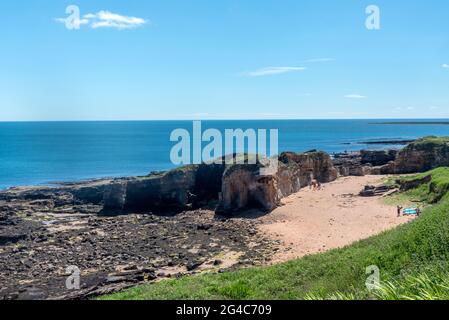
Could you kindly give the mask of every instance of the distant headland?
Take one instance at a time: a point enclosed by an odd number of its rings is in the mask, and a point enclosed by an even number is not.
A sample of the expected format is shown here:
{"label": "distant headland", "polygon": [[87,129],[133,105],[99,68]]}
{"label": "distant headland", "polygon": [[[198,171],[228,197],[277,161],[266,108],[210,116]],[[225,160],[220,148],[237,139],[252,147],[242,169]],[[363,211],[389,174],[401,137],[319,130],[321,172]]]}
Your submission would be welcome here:
{"label": "distant headland", "polygon": [[389,121],[390,122],[373,122],[369,124],[371,124],[393,125],[449,125],[449,121],[397,121],[393,122]]}

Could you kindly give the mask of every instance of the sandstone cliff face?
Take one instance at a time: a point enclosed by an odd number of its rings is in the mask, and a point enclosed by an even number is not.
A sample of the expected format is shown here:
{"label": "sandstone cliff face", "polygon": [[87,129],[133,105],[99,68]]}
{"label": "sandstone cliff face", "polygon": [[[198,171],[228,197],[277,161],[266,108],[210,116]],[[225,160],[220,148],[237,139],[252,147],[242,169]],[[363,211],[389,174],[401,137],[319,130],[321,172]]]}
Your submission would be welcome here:
{"label": "sandstone cliff face", "polygon": [[422,172],[430,170],[437,167],[445,166],[449,166],[449,138],[425,137],[427,138],[420,139],[410,144],[399,152],[393,165],[390,165],[389,170],[393,173],[401,173],[399,174]]}
{"label": "sandstone cliff face", "polygon": [[284,153],[279,156],[279,161],[278,170],[273,176],[263,176],[259,174],[263,164],[253,165],[238,165],[232,166],[224,172],[222,187],[222,193],[219,206],[217,210],[221,214],[231,215],[235,212],[247,209],[256,208],[266,211],[270,211],[279,206],[281,199],[290,195],[309,185],[314,178],[323,183],[332,181],[336,179],[338,174],[332,163],[330,156],[321,152],[315,152],[306,154]]}
{"label": "sandstone cliff face", "polygon": [[269,211],[274,209],[278,204],[280,199],[277,188],[276,181],[274,176],[261,176],[260,173],[261,164],[255,165],[234,165],[229,167],[224,173],[222,180],[222,185],[220,201],[217,211],[222,214],[231,214],[238,211],[251,208],[256,208]]}
{"label": "sandstone cliff face", "polygon": [[307,185],[310,181],[306,177],[310,178],[310,174],[315,179],[323,183],[334,181],[337,178],[338,174],[329,155],[323,152],[314,152],[298,154],[285,152],[281,154],[278,160],[289,167],[292,166],[300,170],[302,179],[302,184],[306,183]]}
{"label": "sandstone cliff face", "polygon": [[305,154],[283,153],[279,158],[278,172],[271,176],[260,175],[263,163],[226,165],[222,164],[204,164],[197,166],[188,166],[167,172],[146,177],[114,181],[105,189],[103,199],[105,213],[133,211],[152,211],[156,212],[167,211],[176,212],[201,207],[212,201],[219,201],[217,212],[231,216],[234,212],[254,208],[266,211],[271,211],[279,205],[281,199],[292,194],[309,185],[311,180],[315,179],[323,183],[335,180],[338,174],[332,163],[330,156],[321,152],[314,152]]}

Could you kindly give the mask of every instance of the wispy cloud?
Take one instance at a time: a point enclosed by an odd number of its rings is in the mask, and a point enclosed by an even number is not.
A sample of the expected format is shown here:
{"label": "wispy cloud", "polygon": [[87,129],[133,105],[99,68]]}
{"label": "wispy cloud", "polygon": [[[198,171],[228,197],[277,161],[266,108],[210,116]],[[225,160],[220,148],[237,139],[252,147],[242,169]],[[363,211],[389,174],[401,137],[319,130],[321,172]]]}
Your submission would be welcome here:
{"label": "wispy cloud", "polygon": [[[75,24],[82,25],[89,25],[92,29],[105,28],[114,28],[120,30],[129,29],[133,29],[142,26],[149,22],[142,18],[130,16],[127,16],[103,10],[96,13],[89,13],[85,15],[77,21],[72,22]],[[63,23],[67,23],[65,18],[56,18],[55,21]]]}
{"label": "wispy cloud", "polygon": [[315,59],[310,59],[302,61],[302,63],[316,63],[331,62],[336,60],[333,58],[313,58]]}
{"label": "wispy cloud", "polygon": [[[285,67],[268,67],[259,69],[251,72],[247,72],[240,75],[252,77],[257,77],[275,75],[283,74],[287,73],[303,71],[308,68],[301,66],[289,66]],[[331,58],[312,58],[314,59],[303,60],[297,64],[302,64],[321,63],[335,61],[335,59]]]}
{"label": "wispy cloud", "polygon": [[344,97],[350,99],[364,99],[367,97],[359,94],[347,94],[349,95],[345,95]]}
{"label": "wispy cloud", "polygon": [[276,75],[294,72],[298,72],[306,70],[306,68],[304,67],[269,67],[265,68],[259,69],[258,70],[246,73],[244,75],[252,77],[259,77],[263,76]]}
{"label": "wispy cloud", "polygon": [[444,64],[443,63],[442,68],[449,69],[449,64]]}

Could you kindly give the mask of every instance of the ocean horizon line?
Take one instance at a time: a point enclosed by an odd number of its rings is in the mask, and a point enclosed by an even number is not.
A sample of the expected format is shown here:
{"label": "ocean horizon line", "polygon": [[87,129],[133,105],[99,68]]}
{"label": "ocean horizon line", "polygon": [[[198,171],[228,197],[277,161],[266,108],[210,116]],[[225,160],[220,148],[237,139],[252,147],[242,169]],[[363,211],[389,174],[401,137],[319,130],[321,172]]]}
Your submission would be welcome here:
{"label": "ocean horizon line", "polygon": [[180,122],[203,121],[384,121],[388,120],[397,121],[413,121],[420,120],[433,121],[431,120],[440,121],[445,120],[449,121],[449,117],[445,118],[429,118],[424,117],[420,118],[265,118],[261,119],[255,118],[246,118],[233,119],[227,118],[219,119],[221,118],[201,119],[202,118],[194,119],[195,118],[189,119],[115,119],[117,120],[109,119],[75,120],[0,120],[0,124],[5,123],[69,123],[92,122],[173,122],[177,121]]}

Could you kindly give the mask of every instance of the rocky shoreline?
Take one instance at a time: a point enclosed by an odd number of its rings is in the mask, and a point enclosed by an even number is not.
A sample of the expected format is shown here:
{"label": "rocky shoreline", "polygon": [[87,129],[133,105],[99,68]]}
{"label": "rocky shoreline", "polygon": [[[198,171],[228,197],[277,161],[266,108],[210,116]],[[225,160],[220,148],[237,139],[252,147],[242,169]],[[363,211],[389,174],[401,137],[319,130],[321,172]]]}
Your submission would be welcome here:
{"label": "rocky shoreline", "polygon": [[[216,217],[212,211],[197,210],[172,216],[162,216],[151,214],[134,214],[112,217],[97,216],[94,207],[90,213],[65,212],[61,213],[34,203],[18,201],[3,205],[0,220],[1,231],[0,240],[0,299],[83,299],[119,290],[138,284],[207,270],[217,272],[232,268],[266,264],[277,244],[258,234],[255,221],[250,219],[234,219],[230,220]],[[67,277],[66,270],[70,266],[76,266],[81,272],[81,290],[68,290],[66,286]]]}
{"label": "rocky shoreline", "polygon": [[[301,154],[286,152],[278,156],[279,168],[273,175],[263,175],[261,170],[266,164],[259,162],[253,165],[204,164],[179,168],[168,172],[154,173],[144,177],[94,180],[80,183],[68,183],[53,187],[13,188],[0,193],[0,299],[83,299],[119,290],[134,285],[206,270],[218,272],[232,268],[266,264],[279,245],[258,232],[256,216],[268,213],[281,204],[282,199],[310,185],[313,180],[323,183],[334,181],[340,176],[351,176],[412,173],[426,171],[436,166],[449,166],[449,139],[431,137],[413,142],[402,150],[364,151],[331,156],[323,152],[313,151]],[[81,272],[81,289],[73,291],[66,289],[67,269],[75,265]],[[365,190],[374,194],[380,190]],[[252,214],[241,214],[249,210]]]}

